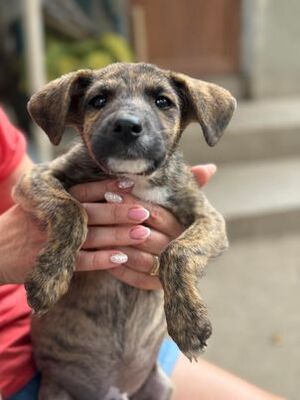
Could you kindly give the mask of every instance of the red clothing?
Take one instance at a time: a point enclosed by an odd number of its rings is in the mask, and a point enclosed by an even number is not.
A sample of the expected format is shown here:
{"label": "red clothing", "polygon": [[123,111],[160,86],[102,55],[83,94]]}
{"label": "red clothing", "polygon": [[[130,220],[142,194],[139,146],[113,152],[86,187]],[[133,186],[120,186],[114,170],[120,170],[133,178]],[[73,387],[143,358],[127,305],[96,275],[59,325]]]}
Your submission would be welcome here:
{"label": "red clothing", "polygon": [[24,136],[12,125],[7,117],[3,111],[0,106],[0,181],[4,181],[11,173],[16,167],[19,163],[24,155],[26,146]]}
{"label": "red clothing", "polygon": [[[25,293],[23,285],[4,285],[0,287],[0,392],[5,397],[9,396],[21,389],[35,374],[30,337],[30,309],[27,304]],[[24,156],[26,147],[25,140],[23,136],[10,122],[0,107],[0,182],[5,181],[18,165]],[[2,196],[0,194],[0,206]]]}

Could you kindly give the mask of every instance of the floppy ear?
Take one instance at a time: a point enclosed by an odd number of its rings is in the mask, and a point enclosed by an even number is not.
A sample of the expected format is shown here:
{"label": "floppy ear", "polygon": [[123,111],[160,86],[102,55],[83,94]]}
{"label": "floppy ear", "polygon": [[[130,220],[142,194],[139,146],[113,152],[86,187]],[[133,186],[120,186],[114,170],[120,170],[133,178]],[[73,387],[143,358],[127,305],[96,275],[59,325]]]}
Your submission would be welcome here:
{"label": "floppy ear", "polygon": [[79,70],[79,71],[67,74],[46,84],[43,88],[32,96],[27,105],[28,110],[32,118],[46,133],[49,137],[51,142],[56,146],[60,142],[66,126],[69,125],[78,126],[82,120],[79,110],[80,103],[83,97],[85,91],[92,81],[93,77],[93,71],[89,70]]}
{"label": "floppy ear", "polygon": [[186,126],[189,122],[196,121],[200,123],[206,141],[210,146],[214,146],[222,135],[231,118],[236,107],[236,100],[227,90],[217,85],[196,79],[191,78],[183,74],[170,72],[171,78],[179,94],[182,105],[183,122]]}

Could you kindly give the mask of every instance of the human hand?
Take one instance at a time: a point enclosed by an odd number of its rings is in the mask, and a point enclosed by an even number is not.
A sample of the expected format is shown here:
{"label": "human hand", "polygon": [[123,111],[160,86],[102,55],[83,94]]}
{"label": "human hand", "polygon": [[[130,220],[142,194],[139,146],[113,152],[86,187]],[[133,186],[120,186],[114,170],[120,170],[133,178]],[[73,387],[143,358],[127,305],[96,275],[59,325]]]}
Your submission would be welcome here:
{"label": "human hand", "polygon": [[37,256],[44,246],[47,240],[47,235],[46,230],[40,227],[37,222],[29,213],[22,209],[20,205],[14,205],[7,211],[0,215],[0,257],[1,261],[0,266],[0,284],[7,284],[24,283],[28,274],[30,273],[34,265]]}
{"label": "human hand", "polygon": [[11,195],[12,189],[23,174],[32,167],[33,163],[27,155],[24,155],[18,166],[14,170],[6,179],[0,182],[1,203],[0,212],[0,284],[23,283],[34,265],[36,257],[42,249],[47,239],[46,229],[42,229],[29,213],[23,210],[20,205],[15,205]]}
{"label": "human hand", "polygon": [[[101,269],[108,269],[117,278],[130,285],[146,289],[160,288],[160,283],[157,277],[150,276],[149,271],[153,268],[153,255],[159,255],[165,246],[182,232],[183,228],[172,214],[161,207],[150,204],[141,207],[141,202],[128,194],[129,190],[121,190],[124,200],[124,204],[91,203],[100,200],[104,201],[104,193],[120,191],[115,181],[105,181],[74,186],[71,190],[71,194],[85,202],[85,206],[89,216],[89,234],[87,240],[77,258],[76,265],[78,270]],[[34,266],[35,259],[46,243],[47,237],[46,231],[40,227],[34,218],[17,204],[0,216],[0,284],[17,283],[23,283]],[[199,166],[191,168],[200,186],[206,183],[215,172],[215,167],[207,166]],[[139,211],[140,216],[139,220],[134,220],[127,215],[132,208]],[[130,237],[130,229],[139,227],[135,234],[140,233],[140,237]],[[139,225],[146,221],[149,228]],[[144,211],[150,210],[151,215],[148,219],[148,213]],[[115,254],[122,255],[117,257],[111,259]],[[100,247],[96,247],[100,239]],[[95,250],[90,250],[91,246]]]}
{"label": "human hand", "polygon": [[[130,189],[120,189],[115,181],[106,181],[77,185],[70,189],[70,193],[80,201],[84,203],[89,219],[89,231],[87,239],[77,259],[77,270],[106,269],[117,278],[130,285],[143,289],[157,289],[162,287],[157,277],[148,275],[154,264],[154,256],[159,256],[168,243],[181,234],[184,229],[170,212],[159,206],[140,201],[129,194]],[[200,186],[207,183],[216,170],[214,165],[194,166],[192,170]],[[134,220],[128,216],[134,209],[140,220]],[[133,231],[142,234],[137,238],[130,237]],[[106,196],[107,203],[95,203],[95,201],[104,201]],[[118,196],[104,195],[118,192]],[[144,222],[147,226],[140,225]]]}

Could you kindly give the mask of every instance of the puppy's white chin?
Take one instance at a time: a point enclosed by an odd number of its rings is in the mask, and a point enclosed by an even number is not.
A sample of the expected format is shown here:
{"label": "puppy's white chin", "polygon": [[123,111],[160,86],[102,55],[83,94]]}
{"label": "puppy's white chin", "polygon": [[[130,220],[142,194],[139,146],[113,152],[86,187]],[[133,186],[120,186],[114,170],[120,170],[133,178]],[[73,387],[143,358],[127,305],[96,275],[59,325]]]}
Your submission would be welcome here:
{"label": "puppy's white chin", "polygon": [[149,160],[142,159],[128,160],[124,160],[117,158],[112,157],[107,159],[107,165],[110,171],[118,173],[136,174],[140,174],[146,172],[151,166],[151,161]]}

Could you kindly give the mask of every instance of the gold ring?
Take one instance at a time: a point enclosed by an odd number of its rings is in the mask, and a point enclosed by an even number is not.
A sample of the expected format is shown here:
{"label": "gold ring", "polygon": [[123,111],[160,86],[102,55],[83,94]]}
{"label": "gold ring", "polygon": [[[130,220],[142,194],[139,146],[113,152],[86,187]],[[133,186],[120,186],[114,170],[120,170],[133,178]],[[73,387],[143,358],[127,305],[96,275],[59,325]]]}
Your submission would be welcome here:
{"label": "gold ring", "polygon": [[159,275],[159,271],[160,265],[159,257],[155,256],[153,258],[153,266],[149,274],[152,276],[157,276]]}

